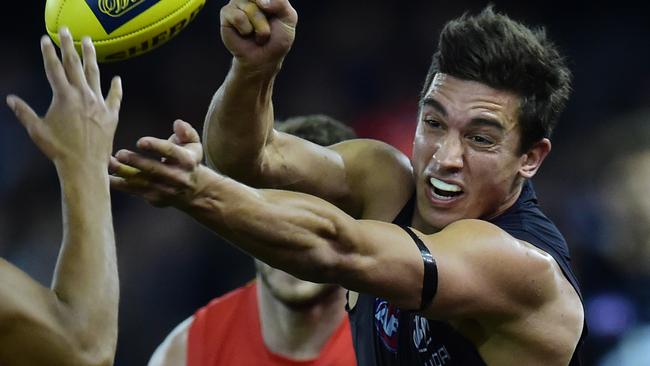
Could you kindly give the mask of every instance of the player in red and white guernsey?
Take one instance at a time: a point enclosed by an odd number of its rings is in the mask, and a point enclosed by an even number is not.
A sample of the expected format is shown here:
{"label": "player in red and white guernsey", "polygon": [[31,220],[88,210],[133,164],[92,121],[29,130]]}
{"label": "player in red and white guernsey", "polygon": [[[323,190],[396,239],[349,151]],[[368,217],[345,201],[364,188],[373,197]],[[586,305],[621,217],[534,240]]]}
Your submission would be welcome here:
{"label": "player in red and white guernsey", "polygon": [[[282,271],[273,268],[260,261],[256,261],[257,274],[256,280],[221,297],[215,299],[176,327],[155,352],[148,366],[218,366],[222,365],[235,366],[261,365],[282,366],[349,366],[356,365],[349,322],[345,312],[345,292],[340,286],[302,281]],[[317,144],[327,146],[355,137],[354,131],[344,125],[325,116],[315,115],[291,119],[277,126],[278,130],[295,135]]]}

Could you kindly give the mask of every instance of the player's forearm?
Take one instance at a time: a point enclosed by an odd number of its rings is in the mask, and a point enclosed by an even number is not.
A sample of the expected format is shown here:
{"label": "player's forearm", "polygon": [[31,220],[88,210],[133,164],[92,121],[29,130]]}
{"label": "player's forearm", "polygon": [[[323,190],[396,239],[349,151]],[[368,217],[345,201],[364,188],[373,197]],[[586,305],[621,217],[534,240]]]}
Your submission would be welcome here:
{"label": "player's forearm", "polygon": [[56,360],[76,365],[111,365],[114,357],[117,332],[117,311],[118,289],[114,242],[110,217],[110,208],[105,169],[95,167],[85,169],[79,166],[79,170],[67,169],[59,170],[62,180],[64,237],[52,288],[45,288],[8,262],[0,261],[0,321],[0,365],[27,365],[48,364]]}
{"label": "player's forearm", "polygon": [[337,255],[335,242],[339,245],[338,249],[343,249],[343,229],[347,220],[355,221],[334,206],[314,197],[292,192],[254,189],[211,171],[205,167],[200,167],[198,180],[206,182],[198,195],[186,207],[179,207],[237,247],[274,266],[311,281],[326,282],[332,281],[330,269],[336,265]]}
{"label": "player's forearm", "polygon": [[259,173],[263,159],[263,152],[271,136],[274,118],[271,98],[274,80],[279,66],[252,69],[241,65],[235,60],[225,80],[212,99],[205,121],[203,135],[205,151],[208,162],[220,171],[239,180],[244,180],[248,181]]}
{"label": "player's forearm", "polygon": [[72,314],[75,335],[88,348],[84,350],[91,358],[95,356],[101,359],[113,358],[117,335],[117,320],[119,289],[107,169],[101,166],[79,164],[72,168],[57,166],[61,182],[63,214],[63,241],[53,280],[52,289],[66,309]]}
{"label": "player's forearm", "polygon": [[[239,248],[269,264],[300,278],[315,282],[337,283],[348,289],[376,294],[401,306],[413,308],[419,299],[419,288],[411,285],[422,278],[420,266],[421,259],[415,246],[408,242],[408,236],[395,225],[374,221],[355,220],[332,204],[311,195],[288,191],[254,189],[222,176],[202,166],[196,180],[203,181],[195,198],[187,205],[179,207]],[[382,253],[378,253],[379,246],[383,248]]]}

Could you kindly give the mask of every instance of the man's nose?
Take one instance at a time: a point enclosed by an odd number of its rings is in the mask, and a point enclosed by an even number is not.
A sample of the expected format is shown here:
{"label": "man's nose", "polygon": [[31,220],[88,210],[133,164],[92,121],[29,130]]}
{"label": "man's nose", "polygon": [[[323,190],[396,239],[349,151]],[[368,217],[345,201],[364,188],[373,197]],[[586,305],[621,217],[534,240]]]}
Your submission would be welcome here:
{"label": "man's nose", "polygon": [[441,170],[456,171],[463,169],[463,147],[459,137],[449,133],[440,143],[433,156],[433,160],[438,164]]}

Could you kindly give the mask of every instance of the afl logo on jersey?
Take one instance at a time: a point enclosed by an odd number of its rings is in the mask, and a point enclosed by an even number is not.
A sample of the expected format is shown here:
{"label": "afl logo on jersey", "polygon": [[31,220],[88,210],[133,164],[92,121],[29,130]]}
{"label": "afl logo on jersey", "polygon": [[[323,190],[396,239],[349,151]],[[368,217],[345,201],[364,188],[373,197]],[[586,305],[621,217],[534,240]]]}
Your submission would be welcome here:
{"label": "afl logo on jersey", "polygon": [[375,326],[377,334],[381,340],[386,349],[393,353],[397,352],[398,338],[399,318],[400,310],[386,301],[376,297],[375,304]]}

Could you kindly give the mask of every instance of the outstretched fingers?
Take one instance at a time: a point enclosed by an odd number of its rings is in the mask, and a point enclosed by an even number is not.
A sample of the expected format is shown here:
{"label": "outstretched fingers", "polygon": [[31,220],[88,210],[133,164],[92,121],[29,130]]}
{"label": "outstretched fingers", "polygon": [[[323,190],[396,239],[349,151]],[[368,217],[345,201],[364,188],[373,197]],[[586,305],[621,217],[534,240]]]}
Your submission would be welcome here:
{"label": "outstretched fingers", "polygon": [[75,49],[71,33],[67,28],[64,27],[59,30],[59,36],[61,44],[61,50],[63,62],[63,67],[70,83],[81,90],[87,84],[85,81],[85,77],[80,59]]}
{"label": "outstretched fingers", "polygon": [[12,110],[18,119],[26,129],[31,137],[34,138],[35,132],[40,129],[41,120],[40,118],[29,105],[20,98],[14,95],[9,95],[6,99],[7,104]]}
{"label": "outstretched fingers", "polygon": [[115,157],[111,156],[109,163],[109,173],[123,178],[128,179],[134,178],[139,176],[141,172],[140,170],[124,164],[118,161]]}
{"label": "outstretched fingers", "polygon": [[142,150],[149,152],[161,157],[165,158],[165,161],[172,161],[176,164],[185,169],[191,169],[195,164],[195,160],[192,153],[191,153],[186,149],[168,140],[164,140],[150,137],[143,137],[137,143],[137,147]]}
{"label": "outstretched fingers", "polygon": [[103,98],[101,88],[100,73],[96,57],[96,52],[90,37],[82,37],[82,45],[83,67],[86,80],[91,89],[98,98]]}
{"label": "outstretched fingers", "polygon": [[173,128],[175,134],[178,138],[178,142],[181,144],[200,143],[200,136],[197,130],[189,123],[179,119],[174,121]]}
{"label": "outstretched fingers", "polygon": [[142,191],[142,189],[134,185],[130,180],[117,176],[113,175],[109,176],[110,184],[111,188],[127,193],[136,195]]}
{"label": "outstretched fingers", "polygon": [[176,194],[175,189],[153,182],[140,179],[127,179],[116,176],[109,176],[110,184],[111,188],[125,193],[134,195],[142,198],[151,204],[157,207],[161,207],[168,206],[172,204]]}
{"label": "outstretched fingers", "polygon": [[164,182],[165,185],[176,186],[184,186],[185,182],[182,174],[179,174],[178,168],[166,164],[158,160],[146,157],[137,153],[127,150],[120,150],[116,155],[117,160],[121,163],[137,169],[141,171],[141,175],[137,175],[136,178],[140,178],[149,181],[159,181]]}
{"label": "outstretched fingers", "polygon": [[115,112],[119,112],[123,95],[122,84],[121,78],[119,76],[115,76],[111,82],[111,86],[107,95],[105,102],[108,107]]}
{"label": "outstretched fingers", "polygon": [[45,72],[53,92],[55,95],[61,93],[63,89],[69,86],[69,83],[65,74],[65,71],[57,54],[54,46],[49,36],[43,36],[41,39],[41,49]]}
{"label": "outstretched fingers", "polygon": [[142,178],[124,178],[119,176],[111,175],[109,177],[109,181],[111,188],[126,193],[139,196],[149,196],[153,193],[152,187],[152,183]]}

